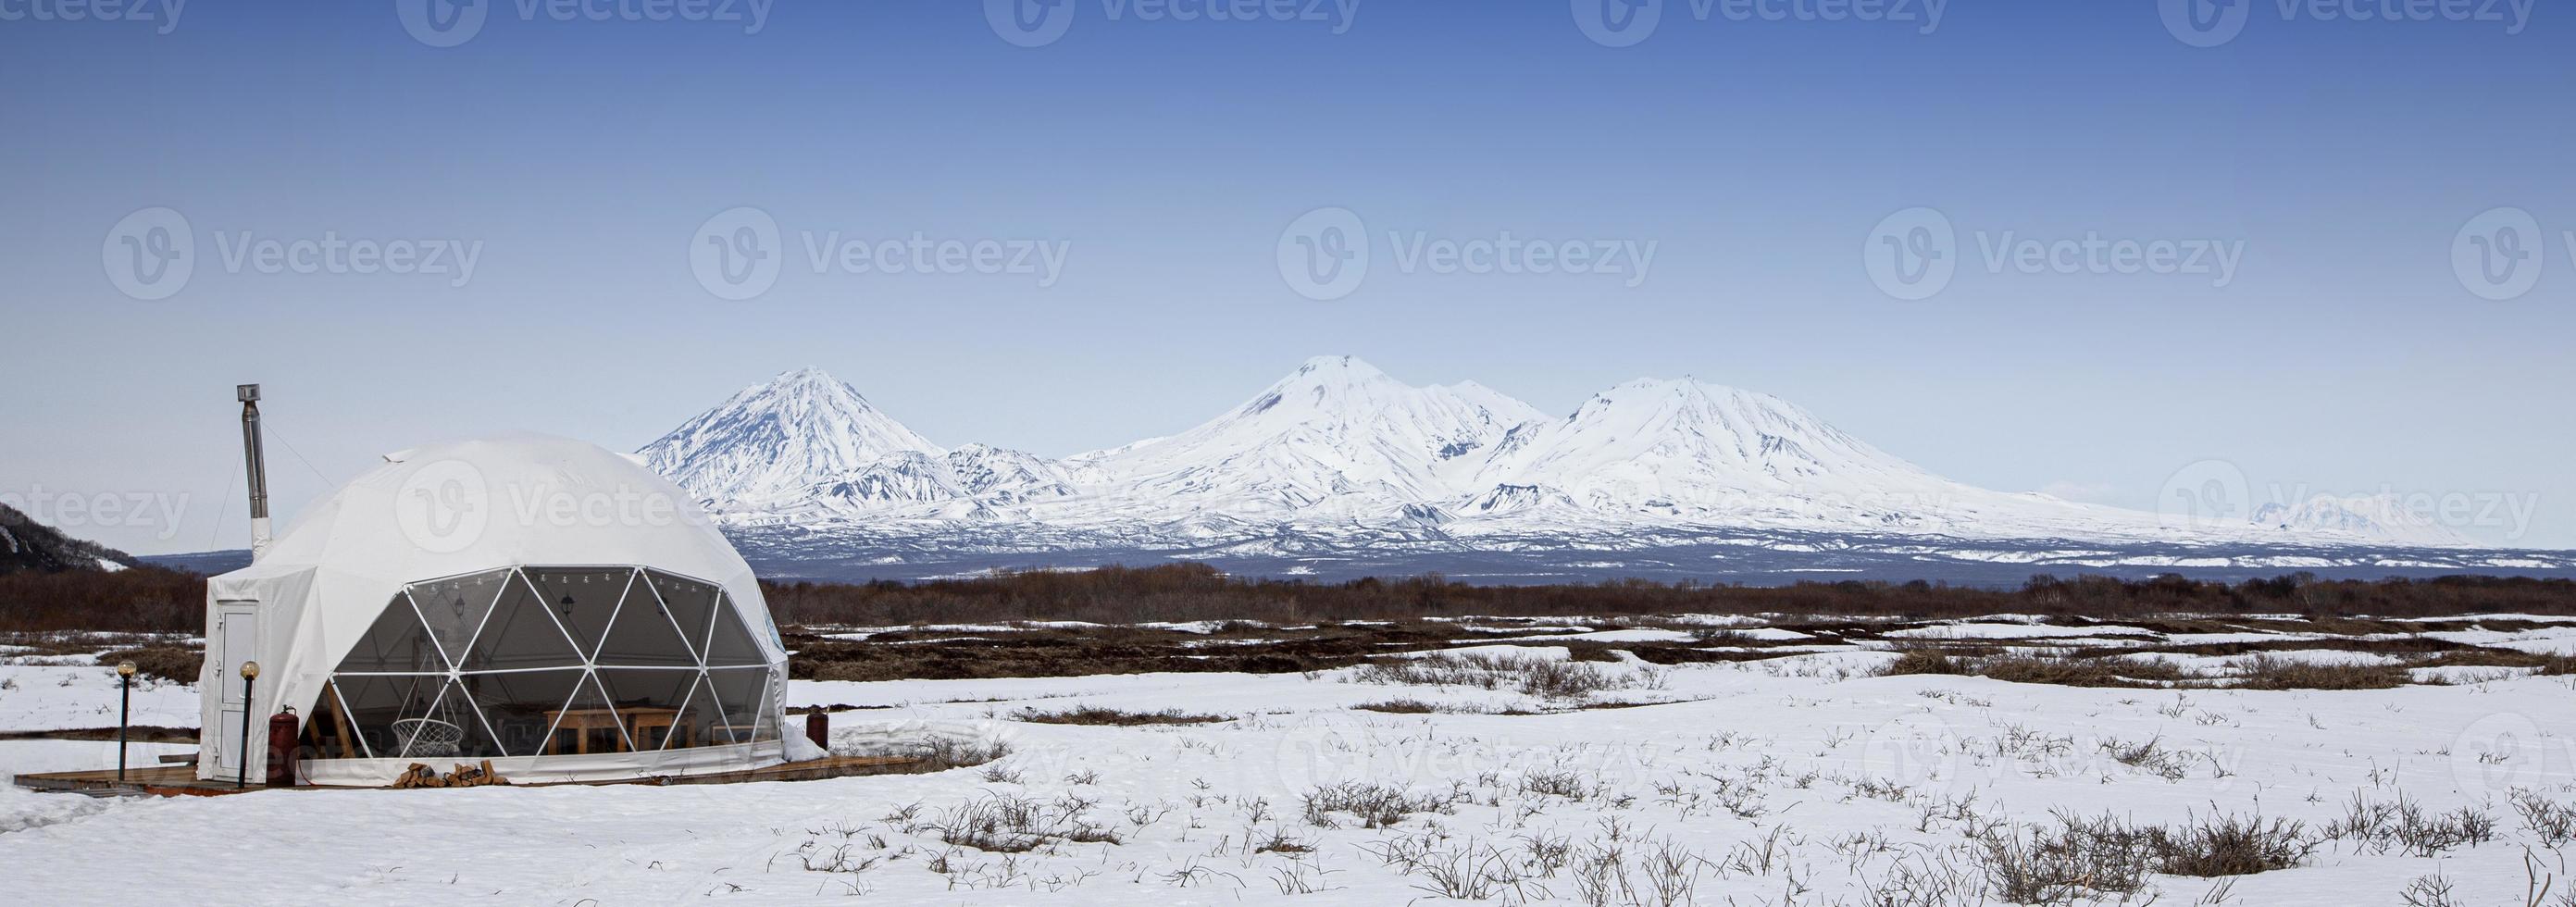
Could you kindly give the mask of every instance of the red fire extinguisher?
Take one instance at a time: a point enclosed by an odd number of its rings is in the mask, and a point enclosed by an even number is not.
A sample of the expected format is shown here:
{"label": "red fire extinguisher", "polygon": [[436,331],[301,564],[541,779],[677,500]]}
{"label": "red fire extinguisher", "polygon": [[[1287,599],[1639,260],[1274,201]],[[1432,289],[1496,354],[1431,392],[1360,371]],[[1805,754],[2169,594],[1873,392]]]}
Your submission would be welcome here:
{"label": "red fire extinguisher", "polygon": [[299,722],[290,706],[269,719],[269,736],[265,783],[270,787],[292,787],[296,781],[295,760]]}

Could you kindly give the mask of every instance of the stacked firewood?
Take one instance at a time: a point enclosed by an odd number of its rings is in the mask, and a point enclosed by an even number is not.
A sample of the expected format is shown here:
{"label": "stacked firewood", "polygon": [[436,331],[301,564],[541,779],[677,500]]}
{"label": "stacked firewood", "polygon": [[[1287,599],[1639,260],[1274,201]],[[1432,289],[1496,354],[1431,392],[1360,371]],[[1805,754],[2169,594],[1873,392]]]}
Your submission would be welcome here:
{"label": "stacked firewood", "polygon": [[495,772],[490,760],[483,760],[479,766],[456,765],[453,771],[442,775],[424,764],[417,763],[411,764],[392,786],[394,789],[447,788],[498,785],[509,785],[509,780]]}

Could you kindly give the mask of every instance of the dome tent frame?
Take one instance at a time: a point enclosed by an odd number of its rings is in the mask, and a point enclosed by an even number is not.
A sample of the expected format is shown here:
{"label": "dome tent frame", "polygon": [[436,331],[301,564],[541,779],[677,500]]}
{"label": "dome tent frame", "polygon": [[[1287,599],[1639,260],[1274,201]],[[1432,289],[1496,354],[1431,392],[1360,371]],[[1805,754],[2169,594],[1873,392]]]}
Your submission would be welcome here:
{"label": "dome tent frame", "polygon": [[[789,758],[783,713],[786,654],[750,569],[685,494],[630,459],[581,442],[537,436],[441,445],[397,454],[306,511],[248,567],[209,580],[208,655],[201,679],[205,750],[197,771],[205,780],[264,774],[265,733],[241,744],[244,711],[257,720],[292,706],[306,743],[297,771],[309,783],[360,786],[390,783],[412,764],[489,760],[504,777],[531,782],[613,780],[730,772],[776,765]],[[245,704],[237,666],[255,659],[263,668]],[[643,511],[584,506],[609,500],[655,502]],[[489,599],[460,591],[479,577]],[[436,615],[419,599],[444,595]],[[529,507],[528,501],[574,503],[575,507]],[[681,628],[704,618],[703,633]]]}

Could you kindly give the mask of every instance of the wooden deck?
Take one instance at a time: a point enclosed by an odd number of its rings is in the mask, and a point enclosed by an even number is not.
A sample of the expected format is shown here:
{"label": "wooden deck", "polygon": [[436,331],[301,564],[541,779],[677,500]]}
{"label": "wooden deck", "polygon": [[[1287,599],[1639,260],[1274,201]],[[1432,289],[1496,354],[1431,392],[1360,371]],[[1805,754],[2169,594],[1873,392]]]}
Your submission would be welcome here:
{"label": "wooden deck", "polygon": [[[171,796],[207,796],[240,793],[266,789],[257,782],[238,789],[232,780],[207,780],[196,778],[197,768],[192,764],[168,766],[129,766],[121,784],[114,769],[88,771],[20,774],[13,779],[18,786],[38,791],[83,793],[99,796],[140,795]],[[818,780],[831,778],[920,772],[931,768],[922,760],[905,757],[834,757],[743,771],[678,777],[659,777],[518,785],[527,786],[638,784],[663,785],[739,783]],[[290,790],[343,790],[359,788],[300,786]]]}

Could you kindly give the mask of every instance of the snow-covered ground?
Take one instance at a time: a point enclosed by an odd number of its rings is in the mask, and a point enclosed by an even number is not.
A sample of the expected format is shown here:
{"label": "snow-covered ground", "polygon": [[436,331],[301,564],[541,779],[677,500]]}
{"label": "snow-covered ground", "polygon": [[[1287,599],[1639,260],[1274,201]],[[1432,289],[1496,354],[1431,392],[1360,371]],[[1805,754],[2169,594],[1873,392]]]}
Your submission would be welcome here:
{"label": "snow-covered ground", "polygon": [[[840,748],[946,736],[1008,743],[1000,762],[939,773],[734,786],[261,792],[238,796],[116,799],[0,792],[0,857],[17,903],[625,903],[1166,904],[1572,903],[1607,884],[1612,904],[1992,904],[1982,842],[2065,815],[2171,827],[2221,817],[2298,821],[2315,848],[2293,868],[2222,880],[2155,875],[2130,903],[2277,905],[2397,904],[2417,879],[2440,876],[2457,905],[2526,904],[2526,854],[2565,891],[2569,838],[2517,811],[2516,795],[2576,807],[2576,694],[2568,677],[2513,677],[2457,685],[2346,692],[2071,688],[1949,676],[1869,677],[1892,653],[1845,648],[1758,661],[1660,667],[1629,661],[1580,663],[1609,684],[1580,702],[1525,693],[1514,683],[1390,684],[1364,667],[1304,675],[1159,674],[1070,678],[791,684],[796,703],[861,706],[834,716]],[[10,665],[20,689],[0,694],[0,729],[62,721],[85,728],[114,693],[96,666]],[[2425,819],[2463,809],[2494,820],[2485,841],[2408,845],[2392,834],[2322,836],[2359,803],[2393,818],[2401,802]],[[113,744],[0,740],[0,773],[111,765]],[[1225,716],[1219,723],[1132,727],[1037,724],[1013,716],[1080,707]],[[169,685],[149,697],[160,724],[195,714],[187,688]],[[1462,647],[1525,662],[1569,657],[1567,646]],[[1358,709],[1395,699],[1438,709],[1411,715]],[[137,763],[175,748],[137,747]],[[1670,703],[1580,710],[1573,704]]]}

